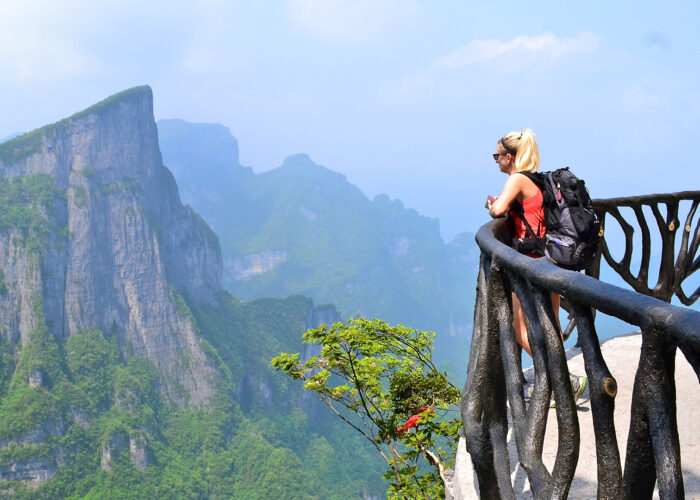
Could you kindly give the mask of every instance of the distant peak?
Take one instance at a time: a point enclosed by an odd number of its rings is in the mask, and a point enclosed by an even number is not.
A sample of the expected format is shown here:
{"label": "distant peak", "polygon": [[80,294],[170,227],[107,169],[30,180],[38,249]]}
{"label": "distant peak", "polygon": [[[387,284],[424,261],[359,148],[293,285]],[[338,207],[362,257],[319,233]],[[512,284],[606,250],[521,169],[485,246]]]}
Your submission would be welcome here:
{"label": "distant peak", "polygon": [[403,210],[405,207],[403,203],[399,198],[392,200],[391,199],[388,194],[384,193],[380,193],[373,198],[373,203],[379,206],[387,206],[385,207],[391,206],[397,209]]}
{"label": "distant peak", "polygon": [[284,161],[284,165],[299,164],[315,164],[308,155],[304,153],[299,153],[292,155],[288,156]]}
{"label": "distant peak", "polygon": [[223,166],[227,169],[232,165],[240,169],[238,142],[226,126],[216,123],[194,123],[179,119],[162,119],[157,122],[159,140],[165,164],[180,171],[189,170],[195,171],[202,167]]}
{"label": "distant peak", "polygon": [[146,100],[152,103],[153,99],[153,93],[151,87],[147,85],[143,85],[124,90],[109,97],[70,117],[71,118],[75,118],[86,115],[102,112],[109,108],[122,103],[132,101],[141,102],[142,100]]}
{"label": "distant peak", "polygon": [[153,94],[150,86],[145,85],[128,89],[113,95],[87,108],[64,119],[29,132],[0,144],[0,162],[7,162],[11,163],[19,161],[40,150],[43,137],[53,133],[66,127],[73,121],[91,115],[103,115],[125,106],[132,108],[138,114],[146,113],[152,120],[153,110]]}
{"label": "distant peak", "polygon": [[217,123],[199,122],[192,122],[177,118],[165,118],[157,121],[157,126],[178,132],[186,131],[189,132],[193,130],[205,130],[208,134],[215,133],[224,134],[233,137],[228,126]]}

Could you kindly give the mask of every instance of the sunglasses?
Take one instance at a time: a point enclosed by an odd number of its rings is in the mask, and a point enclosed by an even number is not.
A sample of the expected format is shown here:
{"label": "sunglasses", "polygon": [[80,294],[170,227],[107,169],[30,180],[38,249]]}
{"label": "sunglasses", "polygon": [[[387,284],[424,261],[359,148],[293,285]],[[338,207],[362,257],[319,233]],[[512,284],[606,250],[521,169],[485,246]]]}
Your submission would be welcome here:
{"label": "sunglasses", "polygon": [[500,156],[506,156],[510,153],[496,153],[492,154],[493,158],[495,161],[499,161]]}

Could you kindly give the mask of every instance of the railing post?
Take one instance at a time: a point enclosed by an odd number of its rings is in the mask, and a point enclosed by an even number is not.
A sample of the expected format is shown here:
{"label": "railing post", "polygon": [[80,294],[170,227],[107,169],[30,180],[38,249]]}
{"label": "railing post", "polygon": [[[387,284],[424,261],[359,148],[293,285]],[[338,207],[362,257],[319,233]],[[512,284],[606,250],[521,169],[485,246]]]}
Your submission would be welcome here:
{"label": "railing post", "polygon": [[643,337],[641,354],[633,391],[630,428],[628,440],[623,483],[627,498],[632,499],[643,499],[652,498],[655,483],[658,479],[659,494],[662,499],[684,499],[684,490],[680,456],[680,447],[676,416],[676,392],[674,379],[676,347],[665,340],[664,330],[657,326],[642,328]]}
{"label": "railing post", "polygon": [[[552,477],[542,461],[542,453],[551,392],[548,372],[546,368],[546,349],[542,330],[531,323],[530,318],[526,314],[527,330],[533,332],[530,339],[535,369],[535,384],[527,412],[525,407],[523,391],[523,380],[521,366],[521,349],[516,343],[514,334],[512,310],[509,306],[507,313],[499,318],[501,348],[508,387],[508,397],[511,409],[516,445],[520,462],[527,474],[535,498],[549,498],[552,486]],[[509,281],[500,269],[497,275],[504,302],[511,304]],[[519,289],[519,284],[513,283],[514,288]],[[492,274],[496,275],[495,269]]]}
{"label": "railing post", "polygon": [[[551,493],[546,496],[550,498],[567,498],[570,486],[574,476],[579,454],[580,434],[575,404],[571,390],[569,373],[565,354],[551,304],[550,293],[519,277],[514,275],[514,286],[526,316],[533,356],[544,357],[544,369],[550,379],[556,405],[558,432],[558,447],[552,474]],[[542,344],[545,350],[539,354]],[[533,405],[533,413],[539,410]],[[548,407],[547,399],[544,407]]]}
{"label": "railing post", "polygon": [[598,338],[596,332],[591,308],[572,302],[572,307],[578,330],[578,340],[582,349],[588,382],[596,444],[598,488],[598,499],[620,499],[622,494],[622,473],[620,456],[616,436],[614,418],[614,399],[617,393],[617,382],[612,376],[602,355]]}
{"label": "railing post", "polygon": [[494,356],[498,356],[493,349],[493,342],[489,342],[489,337],[493,332],[489,325],[488,310],[488,270],[491,260],[482,254],[477,284],[477,291],[474,324],[467,378],[464,388],[461,406],[464,433],[467,449],[470,454],[478,479],[481,498],[488,500],[501,498],[498,486],[497,472],[494,466],[494,452],[490,434],[491,422],[494,417],[495,396],[492,384],[497,377],[494,371],[499,369],[501,363],[494,363]]}
{"label": "railing post", "polygon": [[[466,444],[478,477],[481,498],[514,498],[506,439],[507,432],[506,397],[511,409],[514,436],[520,462],[526,472],[535,498],[567,498],[574,475],[579,453],[579,427],[565,355],[551,304],[550,292],[559,293],[573,316],[587,372],[597,454],[598,498],[632,500],[652,498],[657,480],[660,498],[683,498],[684,490],[676,415],[675,356],[680,348],[700,379],[700,313],[659,302],[675,294],[686,306],[700,298],[700,288],[688,295],[680,288],[684,280],[700,268],[700,221],[692,222],[700,202],[700,191],[594,201],[604,220],[606,214],[617,220],[625,234],[625,251],[621,262],[614,262],[604,241],[602,256],[638,293],[626,290],[589,278],[599,274],[601,256],[587,269],[588,276],[558,269],[545,259],[529,259],[501,243],[508,240],[502,220],[483,226],[475,236],[482,251],[478,281],[473,335],[468,370],[461,407]],[[642,328],[642,349],[634,385],[624,474],[615,432],[614,407],[617,385],[603,358],[594,323],[594,309],[617,317]],[[528,406],[524,402],[520,348],[514,340],[511,291],[515,291],[524,310],[535,370],[535,386]],[[642,206],[649,205],[661,234],[663,254],[659,280],[653,288],[647,283],[652,239]],[[551,475],[541,460],[551,392],[555,395],[559,442]],[[642,264],[637,277],[630,272],[634,228],[621,217],[619,206],[631,207],[642,232]],[[678,258],[673,263],[674,235],[679,228],[678,209],[682,200],[693,201],[683,229]],[[667,215],[660,214],[659,203],[666,203]]]}

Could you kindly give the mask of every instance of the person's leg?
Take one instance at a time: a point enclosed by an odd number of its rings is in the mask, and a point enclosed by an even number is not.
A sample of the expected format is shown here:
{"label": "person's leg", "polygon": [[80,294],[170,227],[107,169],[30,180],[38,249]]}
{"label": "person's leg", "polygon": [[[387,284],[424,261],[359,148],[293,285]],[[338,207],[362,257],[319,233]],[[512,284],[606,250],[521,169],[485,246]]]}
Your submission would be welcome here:
{"label": "person's leg", "polygon": [[562,330],[559,318],[559,312],[561,299],[559,295],[555,292],[551,292],[551,300],[554,313],[558,329],[563,341],[563,330]]}
{"label": "person's leg", "polygon": [[531,356],[532,355],[529,343],[527,330],[523,311],[520,303],[515,293],[512,293],[513,313],[513,324],[516,342]]}
{"label": "person's leg", "polygon": [[[570,381],[573,393],[574,393],[574,400],[577,401],[583,393],[587,384],[587,377],[575,375],[570,373]],[[563,342],[563,330],[562,330],[559,318],[560,301],[561,299],[559,295],[553,292],[551,294],[552,304],[558,328]]]}
{"label": "person's leg", "polygon": [[[515,334],[515,338],[518,344],[525,349],[528,354],[532,357],[525,321],[524,314],[520,303],[515,293],[512,293],[513,311],[513,323]],[[559,295],[553,292],[551,294],[551,300],[559,334],[563,336],[559,316],[560,302],[561,300]]]}

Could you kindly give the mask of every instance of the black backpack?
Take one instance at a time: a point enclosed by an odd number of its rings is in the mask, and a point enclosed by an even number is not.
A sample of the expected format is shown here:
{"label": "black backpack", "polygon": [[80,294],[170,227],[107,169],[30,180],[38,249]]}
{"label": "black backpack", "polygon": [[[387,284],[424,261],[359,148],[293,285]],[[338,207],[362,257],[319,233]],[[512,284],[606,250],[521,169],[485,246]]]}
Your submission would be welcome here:
{"label": "black backpack", "polygon": [[598,251],[603,232],[601,222],[594,209],[584,181],[577,177],[566,167],[554,171],[540,173],[518,172],[530,178],[542,190],[546,230],[545,236],[538,238],[539,230],[536,234],[525,219],[523,208],[517,201],[512,204],[511,211],[525,222],[526,229],[526,237],[513,239],[513,247],[521,253],[543,255],[550,258],[561,267],[572,270],[582,270],[590,265]]}

